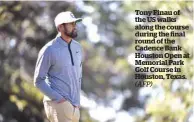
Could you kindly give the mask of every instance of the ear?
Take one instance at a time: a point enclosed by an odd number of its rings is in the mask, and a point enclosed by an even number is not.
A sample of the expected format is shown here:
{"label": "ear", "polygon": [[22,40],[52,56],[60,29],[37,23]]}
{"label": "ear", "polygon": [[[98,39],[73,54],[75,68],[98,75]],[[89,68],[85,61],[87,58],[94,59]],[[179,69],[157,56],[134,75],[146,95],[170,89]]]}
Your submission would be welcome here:
{"label": "ear", "polygon": [[63,25],[59,25],[57,28],[58,32],[61,32],[62,26]]}

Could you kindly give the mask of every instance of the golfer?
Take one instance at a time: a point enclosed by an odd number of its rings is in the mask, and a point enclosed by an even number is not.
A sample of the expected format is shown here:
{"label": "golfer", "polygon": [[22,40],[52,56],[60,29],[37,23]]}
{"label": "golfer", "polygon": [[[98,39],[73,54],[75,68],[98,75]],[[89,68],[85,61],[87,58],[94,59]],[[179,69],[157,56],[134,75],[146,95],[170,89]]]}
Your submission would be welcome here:
{"label": "golfer", "polygon": [[76,18],[71,11],[65,11],[67,12],[62,12],[57,15],[54,21],[58,32],[58,35],[53,40],[49,42],[44,46],[42,48],[39,53],[35,68],[34,79],[34,84],[44,95],[43,101],[46,115],[50,122],[78,122],[80,117],[80,110],[79,112],[80,104],[80,92],[81,88],[82,70],[82,50],[81,46],[78,42],[73,39],[77,37],[77,33],[76,24],[82,20],[81,18]]}

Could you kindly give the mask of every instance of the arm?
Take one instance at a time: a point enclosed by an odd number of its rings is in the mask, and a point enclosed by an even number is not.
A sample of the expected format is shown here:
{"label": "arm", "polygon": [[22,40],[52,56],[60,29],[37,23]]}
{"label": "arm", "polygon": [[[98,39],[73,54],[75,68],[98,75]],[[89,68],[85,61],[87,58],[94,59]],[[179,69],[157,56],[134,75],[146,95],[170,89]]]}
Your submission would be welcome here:
{"label": "arm", "polygon": [[39,88],[42,93],[49,97],[49,98],[58,102],[62,99],[63,99],[63,97],[51,88],[50,87],[45,81],[47,75],[49,71],[49,69],[52,65],[52,59],[53,61],[50,49],[48,47],[46,48],[41,49],[41,50],[38,57],[35,69],[34,78],[34,85],[38,88]]}

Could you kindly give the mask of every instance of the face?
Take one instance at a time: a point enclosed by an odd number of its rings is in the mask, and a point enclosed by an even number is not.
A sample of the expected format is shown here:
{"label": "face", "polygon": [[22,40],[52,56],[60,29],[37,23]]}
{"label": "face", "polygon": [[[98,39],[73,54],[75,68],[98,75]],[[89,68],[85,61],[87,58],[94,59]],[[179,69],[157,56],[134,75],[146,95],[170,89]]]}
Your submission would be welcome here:
{"label": "face", "polygon": [[62,32],[63,33],[68,36],[72,38],[76,38],[77,36],[77,34],[76,23],[74,22],[70,23],[66,23],[62,24],[62,29],[63,27]]}

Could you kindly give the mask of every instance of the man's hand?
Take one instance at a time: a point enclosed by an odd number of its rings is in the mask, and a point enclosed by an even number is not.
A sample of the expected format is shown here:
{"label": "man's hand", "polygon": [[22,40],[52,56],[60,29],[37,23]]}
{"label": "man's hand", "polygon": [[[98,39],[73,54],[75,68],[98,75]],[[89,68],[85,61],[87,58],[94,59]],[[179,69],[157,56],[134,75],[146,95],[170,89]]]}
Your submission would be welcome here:
{"label": "man's hand", "polygon": [[58,104],[61,103],[65,102],[67,100],[64,98],[57,102]]}

